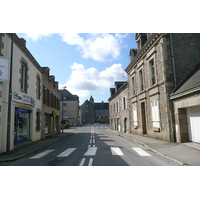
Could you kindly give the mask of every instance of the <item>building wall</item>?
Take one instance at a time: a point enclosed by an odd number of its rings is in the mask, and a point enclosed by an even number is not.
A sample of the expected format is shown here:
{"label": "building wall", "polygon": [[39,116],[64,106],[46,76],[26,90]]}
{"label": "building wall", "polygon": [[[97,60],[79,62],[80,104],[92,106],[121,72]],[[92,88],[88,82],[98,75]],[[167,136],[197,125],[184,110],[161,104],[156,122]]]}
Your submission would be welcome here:
{"label": "building wall", "polygon": [[[130,109],[131,128],[131,132],[138,134],[146,134],[152,137],[168,140],[175,141],[175,121],[173,113],[173,103],[170,99],[170,95],[177,85],[181,83],[184,79],[199,62],[198,56],[200,52],[200,34],[152,34],[147,39],[146,43],[141,44],[139,34],[137,34],[138,42],[140,45],[137,55],[132,56],[132,60],[126,69],[128,76],[129,89]],[[152,102],[154,99],[158,99],[159,108],[158,106],[159,114],[159,127],[154,127],[156,123],[153,121],[155,117],[155,107],[152,107]],[[133,105],[137,105],[138,126],[134,126],[133,121],[134,121],[132,111]],[[155,69],[155,84],[152,84],[152,73],[150,68],[152,59],[154,59]],[[140,70],[143,69],[144,86],[144,90],[141,92]],[[133,88],[132,78],[135,77],[135,83]],[[145,131],[144,124],[146,124],[146,129]],[[135,95],[133,92],[135,87]],[[145,117],[144,114],[144,109],[145,111]]]}
{"label": "building wall", "polygon": [[[122,87],[124,88],[118,90],[109,100],[110,119],[110,127],[115,130],[126,132],[130,132],[130,126],[129,109],[128,90],[128,88],[126,87]],[[123,100],[125,97],[125,106]],[[118,105],[118,109],[117,107]]]}
{"label": "building wall", "polygon": [[[43,74],[42,85],[43,93],[42,98],[43,102],[42,119],[42,138],[43,138],[56,135],[57,134],[60,132],[60,92],[58,89],[58,82],[55,82],[55,77],[53,76],[49,76],[49,68],[47,67],[48,68],[45,67]],[[54,117],[53,114],[54,111],[56,113]],[[47,90],[50,93],[48,94],[47,95]],[[43,96],[45,95],[46,97]]]}
{"label": "building wall", "polygon": [[[30,141],[36,141],[41,139],[41,129],[36,130],[36,113],[39,112],[41,113],[42,108],[42,104],[41,99],[37,99],[37,84],[36,77],[39,76],[42,80],[42,74],[38,64],[29,57],[28,52],[24,51],[24,47],[19,40],[15,35],[14,39],[13,52],[13,65],[12,84],[12,88],[13,92],[17,92],[21,95],[25,94],[26,95],[34,100],[34,104],[25,103],[12,99],[11,108],[11,121],[10,144],[10,150],[14,149],[14,142],[16,130],[15,127],[15,115],[18,108],[30,111]],[[6,148],[7,122],[7,113],[8,91],[9,83],[1,83],[2,89],[2,102],[3,106],[4,118],[2,121],[3,127],[2,126],[3,134],[1,134],[2,143],[1,144],[1,152],[5,152]],[[3,50],[1,52],[4,58],[10,59],[11,45],[11,34],[4,34],[4,36],[2,39],[4,46]],[[26,63],[27,67],[27,91],[25,92],[21,90],[21,68],[22,61]]]}
{"label": "building wall", "polygon": [[176,135],[176,141],[179,143],[188,142],[189,140],[189,133],[188,126],[187,113],[186,109],[189,107],[200,106],[200,92],[196,92],[196,93],[191,94],[180,98],[174,99],[174,109],[175,117]]}

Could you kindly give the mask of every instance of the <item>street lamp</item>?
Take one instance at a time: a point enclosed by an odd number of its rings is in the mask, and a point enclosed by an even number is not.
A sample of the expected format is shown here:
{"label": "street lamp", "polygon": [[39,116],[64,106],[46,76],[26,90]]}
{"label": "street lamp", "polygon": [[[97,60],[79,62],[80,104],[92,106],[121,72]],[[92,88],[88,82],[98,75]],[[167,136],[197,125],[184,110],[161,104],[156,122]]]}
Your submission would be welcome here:
{"label": "street lamp", "polygon": [[62,92],[62,134],[63,132],[64,127],[63,124],[63,108],[64,110],[63,101],[63,96],[64,98],[63,92],[66,88],[66,86],[62,88],[64,89]]}

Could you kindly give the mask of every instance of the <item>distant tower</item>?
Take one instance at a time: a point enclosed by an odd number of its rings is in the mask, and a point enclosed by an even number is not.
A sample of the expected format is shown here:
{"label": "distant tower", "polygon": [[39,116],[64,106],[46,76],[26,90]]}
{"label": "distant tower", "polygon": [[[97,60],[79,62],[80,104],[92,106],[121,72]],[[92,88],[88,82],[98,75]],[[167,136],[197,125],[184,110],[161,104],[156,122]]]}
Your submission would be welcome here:
{"label": "distant tower", "polygon": [[94,98],[91,96],[89,100],[90,102],[94,104]]}

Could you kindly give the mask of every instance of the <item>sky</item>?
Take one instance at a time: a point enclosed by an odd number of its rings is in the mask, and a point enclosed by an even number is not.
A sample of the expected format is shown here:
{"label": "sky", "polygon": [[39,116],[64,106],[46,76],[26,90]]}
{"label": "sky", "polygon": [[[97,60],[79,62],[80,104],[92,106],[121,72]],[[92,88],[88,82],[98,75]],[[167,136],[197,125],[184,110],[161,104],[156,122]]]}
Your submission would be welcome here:
{"label": "sky", "polygon": [[50,75],[55,75],[55,80],[59,82],[59,90],[66,86],[66,89],[71,93],[79,96],[80,106],[86,100],[93,96],[95,102],[108,102],[110,95],[110,88],[114,86],[114,81],[127,81],[127,75],[124,69],[129,65],[130,61],[129,52],[131,48],[136,48],[135,33],[17,33],[18,37],[26,39],[26,46],[35,59],[37,60],[41,67],[50,67]]}

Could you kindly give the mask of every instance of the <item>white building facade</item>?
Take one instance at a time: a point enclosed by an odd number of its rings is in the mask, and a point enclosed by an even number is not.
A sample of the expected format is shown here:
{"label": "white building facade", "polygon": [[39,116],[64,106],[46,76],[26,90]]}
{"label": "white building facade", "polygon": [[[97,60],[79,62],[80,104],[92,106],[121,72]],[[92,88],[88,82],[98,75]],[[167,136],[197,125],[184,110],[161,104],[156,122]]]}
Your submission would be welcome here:
{"label": "white building facade", "polygon": [[[7,146],[10,146],[9,150],[13,150],[16,146],[29,141],[36,141],[41,139],[41,123],[42,101],[41,92],[42,84],[42,69],[38,63],[27,49],[25,45],[25,40],[18,38],[16,34],[13,34],[13,50],[12,73],[12,93],[11,110],[10,127],[10,131],[11,132],[7,133],[8,102],[9,86],[10,82],[4,82],[0,80],[0,153],[6,152]],[[1,44],[0,49],[0,59],[5,59],[9,60],[9,65],[4,67],[10,68],[11,48],[12,38],[12,34],[1,34],[0,39]],[[7,135],[10,134],[10,141],[7,141]]]}

